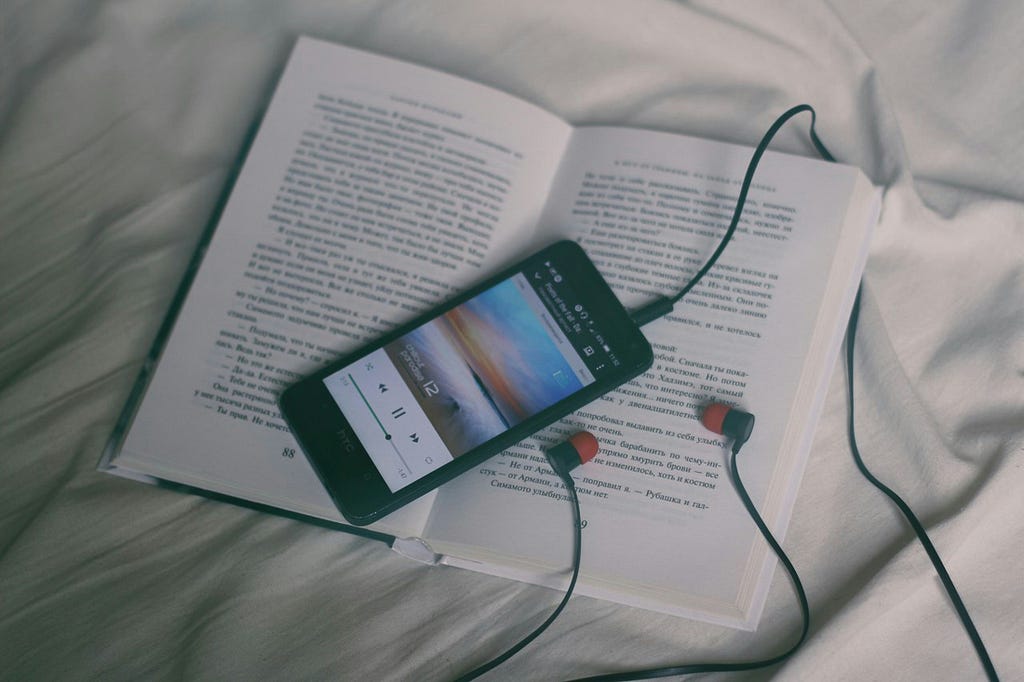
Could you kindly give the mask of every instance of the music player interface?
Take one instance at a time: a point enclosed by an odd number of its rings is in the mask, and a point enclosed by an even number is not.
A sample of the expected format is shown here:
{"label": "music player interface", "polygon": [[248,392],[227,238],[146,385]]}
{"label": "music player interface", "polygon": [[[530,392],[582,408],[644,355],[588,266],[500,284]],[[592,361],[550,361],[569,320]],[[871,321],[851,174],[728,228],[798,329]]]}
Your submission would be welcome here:
{"label": "music player interface", "polygon": [[325,378],[324,383],[393,493],[580,389],[620,362],[553,263],[547,261],[527,273],[519,273]]}

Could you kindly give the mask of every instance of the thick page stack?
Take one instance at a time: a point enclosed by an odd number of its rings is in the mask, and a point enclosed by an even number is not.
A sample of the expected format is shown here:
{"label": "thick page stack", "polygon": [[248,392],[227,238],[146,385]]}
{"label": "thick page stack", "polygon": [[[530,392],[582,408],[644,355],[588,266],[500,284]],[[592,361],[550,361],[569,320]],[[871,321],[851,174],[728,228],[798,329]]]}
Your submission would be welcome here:
{"label": "thick page stack", "polygon": [[[145,373],[100,467],[122,475],[175,482],[327,519],[341,519],[280,417],[275,400],[286,385],[537,247],[563,237],[582,243],[627,308],[675,291],[700,267],[728,223],[750,149],[663,133],[615,128],[574,128],[551,114],[507,94],[421,67],[305,38],[296,45],[168,337],[161,340],[156,371]],[[569,560],[570,512],[540,450],[574,429],[587,427],[603,441],[597,460],[575,472],[586,522],[580,593],[738,627],[755,627],[775,564],[728,483],[724,445],[697,422],[699,407],[712,399],[732,401],[758,413],[758,428],[745,450],[744,479],[770,527],[781,535],[788,520],[878,210],[878,193],[855,168],[773,153],[764,156],[736,239],[716,267],[670,316],[644,328],[657,353],[653,371],[374,526],[388,533],[421,537],[450,564],[543,584],[560,585]]]}

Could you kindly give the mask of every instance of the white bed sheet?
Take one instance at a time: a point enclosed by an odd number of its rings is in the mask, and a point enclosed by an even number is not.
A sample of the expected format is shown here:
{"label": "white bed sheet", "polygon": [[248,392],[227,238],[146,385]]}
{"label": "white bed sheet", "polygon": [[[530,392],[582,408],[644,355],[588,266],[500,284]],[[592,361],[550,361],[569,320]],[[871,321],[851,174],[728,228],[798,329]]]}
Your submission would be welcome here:
{"label": "white bed sheet", "polygon": [[[0,22],[0,677],[8,679],[448,679],[495,655],[540,621],[558,599],[556,592],[459,570],[420,566],[368,541],[99,474],[94,468],[253,116],[296,34],[306,33],[441,68],[523,96],[573,121],[650,127],[751,144],[782,109],[805,100],[818,108],[820,134],[838,158],[861,166],[886,192],[882,220],[871,248],[858,347],[858,433],[868,463],[909,501],[931,533],[1004,679],[1024,679],[1024,205],[1024,13],[1014,0],[983,2],[696,3],[638,2],[231,2],[62,0],[3,4]],[[811,596],[813,625],[806,647],[782,667],[749,675],[757,679],[976,679],[982,671],[924,554],[894,510],[856,474],[845,439],[845,381],[837,368],[786,543]],[[655,665],[773,655],[791,643],[800,621],[791,590],[779,571],[759,631],[738,632],[578,597],[548,632],[489,678],[555,679]],[[804,125],[784,133],[780,148],[809,154]]]}

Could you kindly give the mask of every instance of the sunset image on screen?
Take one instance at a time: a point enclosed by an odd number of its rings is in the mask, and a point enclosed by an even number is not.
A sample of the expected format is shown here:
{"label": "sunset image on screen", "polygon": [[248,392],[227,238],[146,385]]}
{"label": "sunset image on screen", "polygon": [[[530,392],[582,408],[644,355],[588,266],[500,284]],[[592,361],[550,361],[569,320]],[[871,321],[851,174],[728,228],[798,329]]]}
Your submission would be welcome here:
{"label": "sunset image on screen", "polygon": [[386,350],[452,454],[457,456],[482,443],[579,389],[582,383],[559,351],[542,321],[529,305],[513,281],[505,281],[388,345]]}

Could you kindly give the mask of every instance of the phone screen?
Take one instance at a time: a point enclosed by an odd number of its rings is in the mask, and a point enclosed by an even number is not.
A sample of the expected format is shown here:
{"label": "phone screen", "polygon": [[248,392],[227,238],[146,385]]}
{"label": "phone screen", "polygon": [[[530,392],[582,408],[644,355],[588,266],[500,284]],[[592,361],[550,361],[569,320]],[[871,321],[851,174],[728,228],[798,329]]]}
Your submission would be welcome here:
{"label": "phone screen", "polygon": [[617,369],[621,363],[607,330],[601,329],[601,315],[590,310],[558,263],[550,259],[531,262],[527,267],[423,324],[325,377],[322,381],[393,494],[399,490]]}

